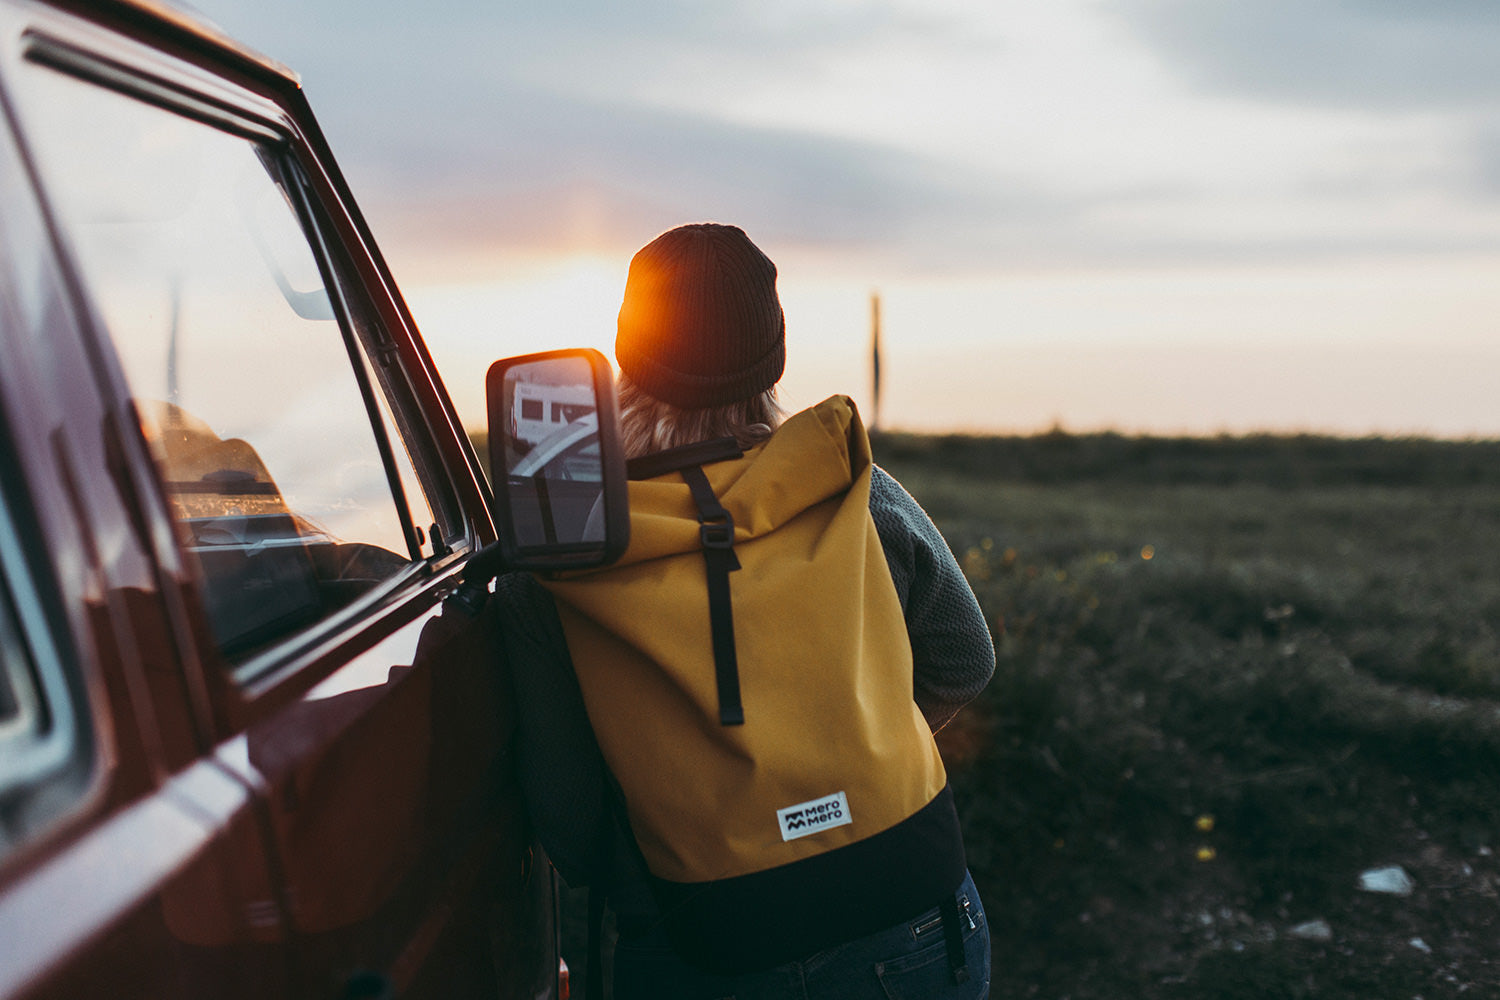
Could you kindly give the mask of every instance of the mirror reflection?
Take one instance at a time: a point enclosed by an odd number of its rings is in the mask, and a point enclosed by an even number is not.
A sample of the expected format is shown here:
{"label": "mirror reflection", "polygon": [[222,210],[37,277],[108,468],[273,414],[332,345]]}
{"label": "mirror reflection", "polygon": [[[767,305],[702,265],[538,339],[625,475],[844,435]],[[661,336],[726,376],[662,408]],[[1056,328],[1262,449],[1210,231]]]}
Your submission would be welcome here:
{"label": "mirror reflection", "polygon": [[502,385],[504,414],[503,456],[507,490],[517,543],[522,548],[541,545],[602,543],[605,537],[602,495],[603,481],[598,417],[592,371],[586,358],[562,357],[517,364],[506,370]]}

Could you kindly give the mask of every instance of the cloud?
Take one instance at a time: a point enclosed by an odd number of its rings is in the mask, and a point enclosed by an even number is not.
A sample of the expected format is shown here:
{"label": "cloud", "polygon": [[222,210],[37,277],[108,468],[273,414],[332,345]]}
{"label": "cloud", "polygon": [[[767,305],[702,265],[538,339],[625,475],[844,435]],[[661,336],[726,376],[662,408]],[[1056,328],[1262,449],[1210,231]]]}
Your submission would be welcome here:
{"label": "cloud", "polygon": [[1476,190],[1484,196],[1493,200],[1500,201],[1500,124],[1492,124],[1478,131],[1473,140],[1472,147],[1472,157],[1474,165],[1472,182]]}
{"label": "cloud", "polygon": [[[636,246],[671,224],[704,218],[736,222],[779,242],[876,254],[895,245],[920,255],[941,255],[946,245],[972,252],[976,240],[994,239],[1010,221],[1034,220],[1047,200],[1027,186],[884,145],[799,131],[743,125],[709,117],[630,105],[589,102],[533,92],[511,91],[496,97],[488,109],[469,109],[483,129],[452,121],[400,135],[344,126],[359,165],[350,169],[357,192],[366,187],[383,203],[382,214],[404,230],[426,230],[429,239],[574,250]],[[428,146],[443,149],[441,157],[421,155]]]}
{"label": "cloud", "polygon": [[605,79],[616,94],[627,93],[635,81],[696,66],[751,67],[758,73],[786,72],[789,62],[816,60],[819,54],[888,37],[922,36],[958,30],[953,16],[928,11],[920,4],[892,0],[852,3],[845,0],[764,0],[707,4],[692,0],[565,0],[555,3],[494,3],[487,0],[430,0],[420,5],[404,0],[320,0],[315,6],[302,0],[192,0],[192,5],[231,32],[295,67],[337,67],[342,76],[359,75],[377,58],[392,70],[414,65],[437,77],[546,81],[564,91],[570,79],[582,79],[590,88]]}
{"label": "cloud", "polygon": [[[685,0],[593,0],[525,5],[453,0],[319,0],[198,0],[226,30],[299,70],[326,133],[383,244],[414,260],[503,248],[628,252],[667,226],[693,219],[731,220],[770,242],[831,250],[848,257],[946,269],[1018,265],[1171,262],[1474,248],[1500,197],[1500,145],[1475,112],[1500,96],[1489,53],[1500,49],[1500,18],[1486,2],[1369,0],[1125,0],[1086,7],[1097,16],[1122,17],[1197,93],[1152,94],[1090,73],[1095,50],[1078,44],[1073,6],[1050,0],[1036,30],[957,0],[767,0],[709,5]],[[886,88],[866,96],[864,111],[895,95],[907,99],[891,127],[862,132],[829,111],[858,105],[866,81]],[[815,102],[832,76],[848,103],[828,102],[821,114],[778,119],[779,100]],[[946,146],[922,144],[921,119],[951,109]],[[1466,197],[1481,208],[1476,222],[1452,225],[1449,204]],[[1449,111],[1444,127],[1406,128],[1410,111]],[[775,96],[749,114],[735,96],[768,83]],[[1127,118],[1137,113],[1145,128],[1125,128],[1093,109],[1101,97]],[[1005,91],[984,90],[987,77],[1031,67],[1043,75],[1005,77]],[[1401,112],[1390,123],[1342,113],[1347,109]],[[1447,214],[1435,218],[1411,199],[1441,200]],[[1068,51],[1076,57],[1062,80],[1047,75]],[[1245,101],[1214,101],[1223,94],[1266,101],[1248,115]],[[1042,0],[1014,12],[1040,18]]]}
{"label": "cloud", "polygon": [[869,251],[898,244],[939,247],[987,219],[991,236],[1008,214],[1035,214],[1037,204],[1014,179],[1002,184],[967,167],[877,142],[740,122],[705,111],[674,110],[653,97],[674,86],[734,86],[766,74],[816,72],[821,52],[887,37],[943,33],[943,15],[890,2],[855,4],[833,0],[770,0],[741,4],[599,0],[555,4],[513,5],[437,0],[420,9],[404,0],[324,0],[316,8],[291,0],[199,0],[199,8],[228,31],[296,69],[351,183],[371,217],[424,244],[501,245],[570,248],[636,245],[664,227],[687,219],[721,218],[755,226],[783,241]]}
{"label": "cloud", "polygon": [[[1109,8],[1199,97],[1254,101],[1309,121],[1324,120],[1329,136],[1341,135],[1318,157],[1301,164],[1285,190],[1288,199],[1304,199],[1313,214],[1338,208],[1344,212],[1343,234],[1285,233],[1287,253],[1320,245],[1331,252],[1412,253],[1494,251],[1500,201],[1500,131],[1494,125],[1500,94],[1500,5],[1484,0],[1258,0],[1125,0]],[[1225,115],[1236,114],[1235,103],[1223,102]]]}
{"label": "cloud", "polygon": [[1199,88],[1295,104],[1387,112],[1466,110],[1493,106],[1500,97],[1500,7],[1489,0],[1311,0],[1126,0],[1112,8],[1168,62]]}

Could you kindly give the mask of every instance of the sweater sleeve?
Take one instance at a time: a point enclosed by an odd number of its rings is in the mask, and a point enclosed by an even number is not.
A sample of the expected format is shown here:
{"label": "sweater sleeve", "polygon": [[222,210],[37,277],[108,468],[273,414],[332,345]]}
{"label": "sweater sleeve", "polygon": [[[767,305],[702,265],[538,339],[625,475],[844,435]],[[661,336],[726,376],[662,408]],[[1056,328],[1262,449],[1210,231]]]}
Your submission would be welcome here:
{"label": "sweater sleeve", "polygon": [[915,699],[933,732],[943,727],[962,706],[979,694],[994,674],[996,653],[984,615],[947,543],[920,505],[887,473],[878,467],[873,468],[870,507],[903,609],[913,652]]}

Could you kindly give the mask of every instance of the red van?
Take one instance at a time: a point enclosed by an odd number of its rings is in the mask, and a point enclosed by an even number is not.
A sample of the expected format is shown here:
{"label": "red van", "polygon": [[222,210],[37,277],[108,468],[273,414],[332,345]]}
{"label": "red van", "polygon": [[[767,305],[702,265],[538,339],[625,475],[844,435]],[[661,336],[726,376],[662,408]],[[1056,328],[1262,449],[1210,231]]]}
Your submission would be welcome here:
{"label": "red van", "polygon": [[[560,994],[553,874],[531,840],[511,769],[509,692],[493,637],[476,618],[442,610],[477,553],[503,535],[508,508],[497,508],[440,379],[291,72],[152,0],[0,0],[0,958],[0,997],[551,997]],[[528,556],[542,566],[550,550],[541,543]],[[526,380],[555,381],[542,364]]]}

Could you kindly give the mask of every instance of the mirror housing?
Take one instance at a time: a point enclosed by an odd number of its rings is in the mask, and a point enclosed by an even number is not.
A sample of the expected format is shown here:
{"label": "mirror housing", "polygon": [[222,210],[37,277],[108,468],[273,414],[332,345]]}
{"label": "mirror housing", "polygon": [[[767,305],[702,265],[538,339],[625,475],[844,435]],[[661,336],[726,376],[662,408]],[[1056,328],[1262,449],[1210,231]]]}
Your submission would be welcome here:
{"label": "mirror housing", "polygon": [[518,356],[494,362],[486,374],[488,444],[498,540],[472,556],[464,567],[462,582],[445,600],[445,605],[477,617],[487,600],[489,583],[502,571],[561,571],[593,568],[617,560],[629,543],[629,522],[627,477],[612,370],[603,355],[594,349],[571,349]]}
{"label": "mirror housing", "polygon": [[495,570],[555,571],[590,568],[611,563],[625,551],[629,537],[627,479],[612,370],[604,356],[594,349],[572,349],[517,356],[495,362],[485,375],[490,455],[499,553]]}

